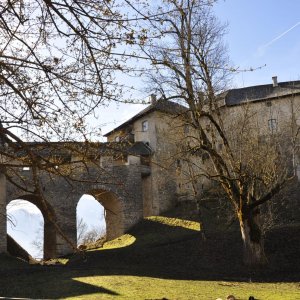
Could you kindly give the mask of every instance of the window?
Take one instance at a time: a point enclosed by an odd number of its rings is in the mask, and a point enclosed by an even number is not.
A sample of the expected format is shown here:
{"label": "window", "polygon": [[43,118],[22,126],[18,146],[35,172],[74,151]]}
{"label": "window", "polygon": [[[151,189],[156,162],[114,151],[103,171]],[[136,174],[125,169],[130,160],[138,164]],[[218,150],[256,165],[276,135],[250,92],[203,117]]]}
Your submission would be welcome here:
{"label": "window", "polygon": [[142,131],[144,132],[148,131],[148,121],[146,120],[147,121],[143,121],[142,124]]}
{"label": "window", "polygon": [[277,130],[277,120],[275,119],[270,119],[269,118],[268,123],[269,130],[273,132]]}
{"label": "window", "polygon": [[120,142],[120,137],[118,136],[115,137],[115,142]]}
{"label": "window", "polygon": [[30,167],[29,166],[25,166],[21,169],[24,171],[29,171],[30,169]]}

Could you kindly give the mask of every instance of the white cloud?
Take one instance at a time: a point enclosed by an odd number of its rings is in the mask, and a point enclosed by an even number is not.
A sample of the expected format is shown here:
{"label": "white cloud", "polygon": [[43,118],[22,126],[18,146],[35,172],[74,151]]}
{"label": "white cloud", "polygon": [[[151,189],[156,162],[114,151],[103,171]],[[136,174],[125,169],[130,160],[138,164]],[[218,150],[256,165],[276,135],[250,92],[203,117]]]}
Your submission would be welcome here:
{"label": "white cloud", "polygon": [[33,245],[33,241],[38,240],[43,241],[43,228],[44,220],[42,215],[38,208],[34,205],[26,201],[20,200],[13,200],[7,207],[7,211],[13,223],[8,222],[7,227],[7,233],[13,238],[31,255],[36,258],[40,258],[40,250]]}
{"label": "white cloud", "polygon": [[32,215],[41,214],[41,212],[37,207],[37,206],[27,201],[23,200],[12,200],[7,206],[7,212],[10,213],[11,213],[17,210],[22,210],[26,213],[27,211],[28,215]]}

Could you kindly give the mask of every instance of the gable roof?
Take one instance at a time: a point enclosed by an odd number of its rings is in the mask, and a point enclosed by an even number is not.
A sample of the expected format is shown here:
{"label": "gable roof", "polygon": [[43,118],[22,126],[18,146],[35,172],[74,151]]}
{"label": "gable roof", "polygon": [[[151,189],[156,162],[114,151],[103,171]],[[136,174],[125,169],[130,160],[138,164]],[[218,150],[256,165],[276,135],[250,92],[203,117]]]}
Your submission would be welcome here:
{"label": "gable roof", "polygon": [[238,105],[249,101],[252,102],[265,100],[269,100],[294,94],[300,93],[300,81],[291,81],[287,82],[282,82],[278,83],[278,86],[273,86],[273,84],[262,85],[246,87],[244,88],[232,89],[226,92],[225,93],[225,105],[230,106]]}
{"label": "gable roof", "polygon": [[134,116],[117,127],[110,131],[104,135],[106,137],[115,132],[130,125],[135,122],[135,121],[152,112],[157,111],[163,112],[169,114],[178,115],[183,113],[187,111],[187,108],[177,103],[171,101],[160,99],[159,99]]}

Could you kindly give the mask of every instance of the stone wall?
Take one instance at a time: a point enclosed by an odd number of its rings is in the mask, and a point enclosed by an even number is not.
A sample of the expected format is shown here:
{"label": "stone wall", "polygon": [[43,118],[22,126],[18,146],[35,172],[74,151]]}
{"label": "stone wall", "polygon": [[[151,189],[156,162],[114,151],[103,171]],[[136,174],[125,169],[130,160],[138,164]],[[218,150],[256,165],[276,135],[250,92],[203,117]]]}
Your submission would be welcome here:
{"label": "stone wall", "polygon": [[[73,182],[60,177],[52,177],[50,181],[49,175],[41,174],[44,199],[37,200],[36,196],[32,194],[25,195],[19,191],[16,187],[6,183],[3,175],[0,179],[0,187],[2,192],[0,195],[0,210],[1,214],[0,225],[0,233],[2,237],[0,241],[0,252],[6,252],[6,206],[11,200],[18,199],[28,200],[39,207],[44,217],[45,224],[44,229],[44,254],[45,258],[55,257],[74,252],[74,246],[77,242],[76,208],[79,200],[83,194],[90,194],[104,206],[106,210],[106,215],[107,235],[108,239],[113,239],[123,234],[140,220],[143,216],[142,173],[145,174],[145,166],[133,165],[111,167],[108,172],[99,168],[93,168],[81,173],[76,182]],[[63,234],[59,232],[51,220],[55,220]],[[66,236],[68,241],[62,237]],[[7,193],[4,192],[7,187]]]}

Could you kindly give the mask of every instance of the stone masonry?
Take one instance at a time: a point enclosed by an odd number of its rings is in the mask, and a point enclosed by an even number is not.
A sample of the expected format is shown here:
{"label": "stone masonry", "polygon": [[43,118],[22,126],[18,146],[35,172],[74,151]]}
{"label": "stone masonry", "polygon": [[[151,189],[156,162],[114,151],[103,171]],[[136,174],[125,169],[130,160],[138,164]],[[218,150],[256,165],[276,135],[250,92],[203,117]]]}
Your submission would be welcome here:
{"label": "stone masonry", "polygon": [[[43,201],[37,201],[37,196],[33,194],[25,194],[6,181],[5,176],[1,174],[0,181],[0,186],[1,190],[0,199],[0,233],[2,237],[0,241],[0,252],[6,252],[7,247],[6,234],[6,206],[11,200],[18,199],[26,200],[38,206],[42,213],[44,218],[44,258],[58,257],[64,255],[74,252],[71,244],[76,245],[77,240],[76,225],[76,208],[80,197],[84,194],[88,194],[94,196],[105,208],[105,215],[107,231],[107,239],[111,240],[121,235],[140,220],[143,216],[142,178],[150,174],[147,166],[137,165],[128,165],[112,166],[105,171],[98,168],[91,168],[82,172],[78,181],[71,184],[63,178],[58,177],[51,180],[43,179],[43,192],[47,207],[43,207]],[[68,243],[60,234],[51,220],[53,217],[65,235],[71,243]]]}

